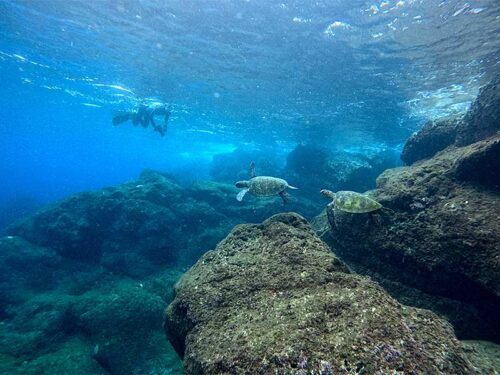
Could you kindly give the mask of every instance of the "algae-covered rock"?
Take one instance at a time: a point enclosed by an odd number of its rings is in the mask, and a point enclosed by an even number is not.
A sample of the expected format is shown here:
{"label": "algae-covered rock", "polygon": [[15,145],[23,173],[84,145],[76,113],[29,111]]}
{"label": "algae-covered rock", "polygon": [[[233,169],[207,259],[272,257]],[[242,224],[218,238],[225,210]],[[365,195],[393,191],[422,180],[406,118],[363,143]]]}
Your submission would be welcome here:
{"label": "algae-covered rock", "polygon": [[17,357],[7,356],[0,353],[0,374],[19,375],[86,375],[90,374],[97,375],[105,375],[109,373],[100,366],[92,357],[88,342],[77,337],[67,341],[56,350],[45,353],[38,357],[32,360],[21,360]]}
{"label": "algae-covered rock", "polygon": [[422,128],[408,139],[402,151],[401,158],[406,164],[411,164],[419,160],[429,158],[449,146],[454,144],[461,147],[483,140],[500,132],[500,76],[497,76],[490,82],[481,88],[479,94],[466,114],[461,118],[446,118],[428,121]]}
{"label": "algae-covered rock", "polygon": [[170,340],[184,360],[185,374],[391,374],[395,373],[416,374],[474,374],[448,324],[430,312],[400,305],[381,288],[370,280],[351,273],[316,235],[306,221],[296,214],[280,214],[259,225],[240,225],[213,250],[207,253],[183,276],[176,286],[176,295],[166,312],[165,329]]}
{"label": "algae-covered rock", "polygon": [[[74,373],[97,374],[101,373],[124,374],[158,374],[168,370],[170,374],[181,373],[180,361],[174,351],[165,340],[162,330],[162,315],[165,304],[171,300],[171,290],[180,273],[170,271],[138,282],[121,277],[103,277],[89,290],[77,295],[68,293],[66,289],[61,287],[49,291],[41,292],[28,298],[23,303],[9,306],[9,318],[2,321],[0,325],[0,357],[5,359],[6,373],[47,374],[70,374],[69,368],[80,366],[82,370]],[[75,352],[69,353],[71,347]],[[63,362],[66,356],[68,362]]]}
{"label": "algae-covered rock", "polygon": [[[166,301],[151,289],[151,281],[143,283],[129,282],[124,280],[87,293],[74,300],[72,304],[73,321],[74,329],[84,334],[92,343],[93,357],[102,367],[111,373],[124,374],[131,373],[141,368],[147,373],[154,373],[153,369],[157,369],[161,367],[167,368],[171,360],[166,349],[163,335],[160,334],[163,307]],[[167,289],[172,286],[164,283],[163,288]]]}
{"label": "algae-covered rock", "polygon": [[500,372],[500,345],[487,341],[469,340],[461,342],[464,347],[466,356],[470,361],[477,372],[482,375],[498,375]]}
{"label": "algae-covered rock", "polygon": [[454,171],[457,178],[464,181],[478,183],[500,191],[500,134],[484,141],[478,142],[467,149],[456,161],[454,167]]}
{"label": "algae-covered rock", "polygon": [[465,349],[466,356],[480,375],[498,375],[500,372],[500,345],[495,344],[490,342],[473,340],[461,342]]}
{"label": "algae-covered rock", "polygon": [[435,121],[429,121],[417,132],[412,135],[406,142],[401,154],[401,160],[408,164],[412,164],[419,160],[431,157],[440,151],[451,145],[455,142],[456,131],[459,121],[457,118],[450,118],[448,119],[442,119]]}
{"label": "algae-covered rock", "polygon": [[[323,237],[335,250],[340,257],[356,268],[368,270],[367,274],[378,273],[383,278],[398,282],[434,296],[442,297],[446,308],[438,303],[435,310],[446,315],[453,323],[460,337],[500,340],[500,324],[497,317],[500,313],[500,263],[497,258],[500,253],[500,234],[498,216],[500,209],[500,199],[497,192],[491,188],[494,180],[474,180],[483,170],[487,178],[490,168],[496,169],[492,158],[490,163],[476,163],[474,168],[468,167],[477,159],[487,160],[490,150],[495,150],[500,139],[500,135],[465,147],[448,149],[439,153],[432,158],[413,165],[386,171],[377,179],[378,188],[370,193],[372,197],[391,210],[381,211],[381,220],[371,222],[358,216],[330,213],[330,232]],[[421,301],[417,298],[413,304],[419,305]],[[454,312],[452,306],[461,307]],[[450,299],[457,302],[450,304]]]}
{"label": "algae-covered rock", "polygon": [[28,296],[41,291],[52,288],[57,283],[57,279],[54,275],[61,264],[61,259],[54,250],[36,246],[19,237],[9,236],[0,238],[0,317],[4,318],[10,305],[20,303]]}
{"label": "algae-covered rock", "polygon": [[[214,182],[198,182],[183,188],[161,173],[146,169],[138,179],[118,186],[95,191],[77,194],[42,209],[36,214],[14,223],[6,229],[6,234],[22,237],[34,244],[52,249],[63,258],[103,265],[115,272],[136,277],[148,275],[164,266],[180,262],[191,264],[205,251],[214,246],[236,225],[243,222],[258,222],[271,215],[283,211],[283,203],[279,197],[265,200],[249,199],[243,203],[236,200],[238,190],[232,185]],[[307,199],[297,199],[293,198],[288,207],[310,217],[316,215],[318,207]],[[139,267],[131,267],[135,259]]]}
{"label": "algae-covered rock", "polygon": [[500,131],[500,75],[498,75],[490,82],[481,88],[479,93],[476,99],[473,103],[470,109],[466,114],[457,131],[457,145],[462,146],[470,144],[482,140],[495,134]]}

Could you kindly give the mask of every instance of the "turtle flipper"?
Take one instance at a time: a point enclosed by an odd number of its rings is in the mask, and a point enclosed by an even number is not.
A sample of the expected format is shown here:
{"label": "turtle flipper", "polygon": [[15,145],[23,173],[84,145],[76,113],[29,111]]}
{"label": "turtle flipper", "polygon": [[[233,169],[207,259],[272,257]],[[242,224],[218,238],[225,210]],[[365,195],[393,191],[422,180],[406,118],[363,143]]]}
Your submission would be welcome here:
{"label": "turtle flipper", "polygon": [[289,195],[284,191],[280,192],[279,194],[282,199],[285,205],[286,204],[289,202]]}
{"label": "turtle flipper", "polygon": [[256,177],[256,172],[255,163],[252,161],[250,164],[249,170],[250,178],[252,178]]}
{"label": "turtle flipper", "polygon": [[320,194],[329,199],[335,200],[336,195],[335,194],[335,193],[331,191],[326,189],[322,189],[320,192]]}
{"label": "turtle flipper", "polygon": [[244,188],[246,189],[242,189],[237,195],[236,199],[241,202],[243,199],[245,195],[249,190],[248,188]]}

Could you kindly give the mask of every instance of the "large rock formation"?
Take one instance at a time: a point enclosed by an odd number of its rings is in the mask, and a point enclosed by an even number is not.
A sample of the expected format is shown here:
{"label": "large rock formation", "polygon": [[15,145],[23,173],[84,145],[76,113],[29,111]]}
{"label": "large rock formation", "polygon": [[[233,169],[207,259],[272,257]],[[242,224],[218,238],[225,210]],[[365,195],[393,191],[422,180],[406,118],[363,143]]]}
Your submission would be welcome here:
{"label": "large rock formation", "polygon": [[[260,199],[250,196],[243,202],[237,202],[236,195],[238,191],[234,186],[213,182],[197,182],[188,187],[182,187],[158,172],[145,171],[138,180],[98,191],[77,194],[41,210],[37,214],[17,222],[6,229],[6,234],[20,236],[35,244],[52,248],[62,257],[104,265],[111,270],[127,274],[148,274],[154,269],[180,261],[191,263],[204,251],[215,246],[235,225],[244,222],[256,222],[283,210],[283,203],[279,197]],[[314,216],[317,212],[317,206],[306,199],[298,199],[292,196],[289,208],[295,210],[308,217]]]}
{"label": "large rock formation", "polygon": [[[324,239],[331,244],[339,256],[359,272],[368,274],[377,279],[394,295],[404,301],[417,306],[429,307],[446,316],[453,322],[460,337],[489,339],[500,341],[500,237],[500,223],[498,214],[500,210],[500,134],[495,131],[499,125],[496,115],[500,102],[497,82],[484,87],[457,130],[457,145],[465,142],[466,146],[451,145],[433,156],[410,166],[385,171],[377,180],[377,188],[370,195],[388,208],[375,215],[353,215],[330,208],[327,213],[331,230],[322,230]],[[432,140],[434,135],[440,136],[442,129],[437,126],[423,129],[421,140]],[[477,142],[479,135],[489,136]],[[321,231],[322,220],[316,220]]]}
{"label": "large rock formation", "polygon": [[401,160],[407,164],[412,164],[417,161],[423,159],[430,158],[438,152],[453,144],[455,141],[457,129],[460,120],[455,118],[449,118],[436,121],[429,121],[417,132],[412,135],[406,142],[401,154]]}
{"label": "large rock formation", "polygon": [[170,291],[180,272],[168,271],[135,280],[111,273],[103,267],[59,256],[54,250],[33,245],[17,236],[0,238],[0,302],[2,323],[0,327],[0,374],[75,374],[136,374],[159,373],[166,368],[172,368],[172,373],[180,373],[179,361],[172,348],[166,347],[161,325],[164,305],[170,301]]}
{"label": "large rock formation", "polygon": [[390,297],[382,288],[370,280],[351,273],[319,239],[304,219],[296,214],[281,214],[271,218],[260,225],[240,225],[215,249],[205,254],[182,278],[176,286],[176,297],[167,310],[165,325],[167,335],[179,354],[184,356],[185,374],[331,374],[474,374],[473,370],[463,356],[462,350],[449,325],[431,312],[403,306]]}
{"label": "large rock formation", "polygon": [[481,88],[478,96],[465,116],[458,129],[457,134],[457,145],[462,146],[470,144],[494,135],[500,131],[500,75],[499,75],[488,84]]}
{"label": "large rock formation", "polygon": [[483,140],[500,132],[500,75],[488,84],[482,87],[477,98],[463,118],[452,118],[442,119],[435,121],[430,121],[408,139],[401,154],[401,159],[407,164],[411,164],[419,160],[429,158],[448,147],[452,145],[465,146]]}
{"label": "large rock formation", "polygon": [[[445,314],[454,322],[459,334],[464,337],[478,337],[500,340],[500,324],[497,318],[500,313],[500,264],[497,257],[500,252],[500,234],[498,216],[500,209],[500,199],[494,187],[468,183],[457,178],[457,170],[462,170],[460,160],[470,162],[476,158],[472,155],[499,143],[500,135],[484,142],[438,154],[434,158],[415,165],[386,171],[378,178],[378,188],[370,194],[385,206],[394,211],[381,211],[382,220],[374,221],[363,215],[352,215],[337,210],[329,211],[331,231],[323,236],[346,262],[357,264],[366,270],[359,272],[378,273],[383,277],[456,302],[440,311]],[[415,301],[422,301],[422,297],[416,296]],[[447,304],[437,303],[438,308]]]}

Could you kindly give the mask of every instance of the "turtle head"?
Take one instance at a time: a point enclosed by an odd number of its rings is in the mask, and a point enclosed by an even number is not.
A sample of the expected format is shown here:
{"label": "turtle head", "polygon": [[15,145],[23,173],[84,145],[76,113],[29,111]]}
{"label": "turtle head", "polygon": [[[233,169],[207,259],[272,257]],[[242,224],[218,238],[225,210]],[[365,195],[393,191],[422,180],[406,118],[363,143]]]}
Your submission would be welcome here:
{"label": "turtle head", "polygon": [[249,186],[249,181],[239,181],[237,182],[236,182],[235,186],[238,188],[248,188]]}
{"label": "turtle head", "polygon": [[335,200],[336,195],[335,193],[331,191],[326,189],[322,189],[320,192],[320,194],[329,199],[334,200]]}

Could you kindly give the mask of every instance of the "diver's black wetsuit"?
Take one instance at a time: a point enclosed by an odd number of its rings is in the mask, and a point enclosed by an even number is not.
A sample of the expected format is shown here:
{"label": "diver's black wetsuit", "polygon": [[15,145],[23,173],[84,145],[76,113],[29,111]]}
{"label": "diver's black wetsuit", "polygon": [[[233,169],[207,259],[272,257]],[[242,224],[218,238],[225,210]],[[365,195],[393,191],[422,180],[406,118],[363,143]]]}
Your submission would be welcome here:
{"label": "diver's black wetsuit", "polygon": [[[115,126],[127,121],[132,120],[133,125],[136,126],[140,124],[142,127],[147,128],[151,124],[154,130],[158,132],[163,136],[164,136],[167,130],[167,126],[168,122],[171,112],[171,107],[159,107],[151,108],[141,105],[136,112],[131,112],[125,113],[118,115],[113,118],[113,124]],[[154,116],[161,116],[162,114],[164,117],[164,121],[163,125],[157,125],[154,119]]]}

